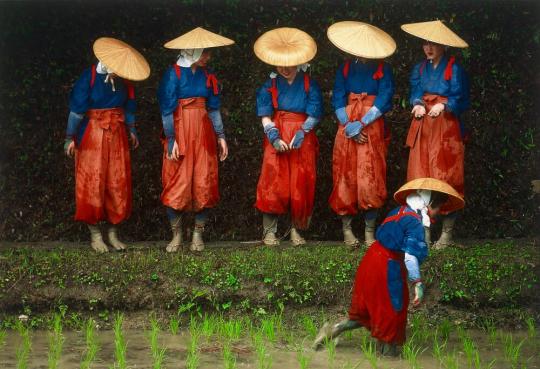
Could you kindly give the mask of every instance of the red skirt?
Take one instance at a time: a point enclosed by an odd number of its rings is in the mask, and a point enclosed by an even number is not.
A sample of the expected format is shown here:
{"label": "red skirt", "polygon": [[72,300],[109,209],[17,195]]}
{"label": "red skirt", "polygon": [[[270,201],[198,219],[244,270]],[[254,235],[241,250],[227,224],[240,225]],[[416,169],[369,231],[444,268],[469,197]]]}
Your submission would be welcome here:
{"label": "red skirt", "polygon": [[164,205],[179,211],[191,211],[198,212],[206,208],[213,208],[219,200],[218,177],[217,144],[213,127],[207,113],[204,98],[188,98],[179,100],[179,104],[174,114],[175,137],[179,147],[181,158],[177,161],[167,159],[168,146],[166,140],[163,140],[163,157],[162,178],[163,190],[161,196],[161,200]]}
{"label": "red skirt", "polygon": [[76,151],[75,161],[76,197],[76,207],[75,220],[81,221],[91,224],[95,224],[99,221],[105,220],[113,224],[117,224],[128,218],[132,209],[132,196],[131,169],[129,147],[125,125],[123,109],[119,108],[111,109],[94,109],[87,112],[89,120],[82,140]]}
{"label": "red skirt", "polygon": [[[426,114],[422,119],[418,120],[413,118],[407,138],[406,145],[410,147],[407,175],[407,181],[418,178],[429,177],[441,180],[449,184],[462,196],[464,195],[464,144],[462,139],[458,120],[453,113],[444,111],[437,117],[431,117]],[[447,98],[437,95],[424,94],[423,98],[427,113],[436,103],[447,103]],[[447,213],[443,206],[441,213]]]}
{"label": "red skirt", "polygon": [[[305,134],[305,138],[300,148],[283,153],[278,152],[265,137],[264,142],[264,153],[261,173],[257,187],[257,193],[255,207],[262,212],[273,214],[285,214],[290,210],[293,225],[299,229],[305,229],[309,226],[314,204],[316,173],[316,162],[318,154],[318,141],[315,132],[311,131]],[[287,143],[291,141],[295,134],[301,127],[306,118],[305,114],[282,111],[276,111],[274,121],[280,133],[281,139]]]}
{"label": "red skirt", "polygon": [[407,311],[409,300],[407,281],[407,271],[404,262],[404,253],[389,250],[377,241],[370,246],[362,259],[357,269],[349,313],[349,319],[359,322],[363,326],[370,330],[373,337],[384,342],[401,345],[405,340],[407,316]]}
{"label": "red skirt", "polygon": [[[356,215],[359,209],[363,210],[376,209],[382,207],[387,198],[386,181],[386,157],[389,138],[385,136],[385,130],[383,118],[379,118],[362,130],[368,135],[368,143],[361,144],[345,136],[345,126],[338,124],[338,131],[335,138],[333,153],[333,189],[329,201],[330,206],[337,215]],[[376,96],[363,94],[351,94],[349,96],[349,104],[346,109],[351,121],[360,120],[372,106]]]}

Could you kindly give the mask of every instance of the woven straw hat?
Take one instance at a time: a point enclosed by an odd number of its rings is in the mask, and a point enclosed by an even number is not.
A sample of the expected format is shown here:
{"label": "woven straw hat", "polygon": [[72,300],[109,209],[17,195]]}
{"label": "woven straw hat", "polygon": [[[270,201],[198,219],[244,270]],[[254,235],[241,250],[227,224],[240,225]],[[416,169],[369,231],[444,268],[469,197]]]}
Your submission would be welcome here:
{"label": "woven straw hat", "polygon": [[198,27],[164,44],[164,48],[175,49],[194,49],[227,46],[236,43],[231,39],[227,38],[215,33],[208,31],[201,27]]}
{"label": "woven straw hat", "polygon": [[113,38],[103,37],[96,40],[93,45],[93,51],[98,60],[104,64],[116,74],[123,78],[134,81],[140,81],[148,78],[150,72],[150,68],[148,63],[142,55],[136,50],[122,41]]}
{"label": "woven straw hat", "polygon": [[443,181],[432,178],[419,178],[411,181],[402,186],[394,195],[394,199],[400,204],[405,205],[407,196],[419,189],[422,189],[440,192],[444,193],[448,195],[448,199],[444,206],[447,211],[451,212],[463,208],[465,204],[464,199],[449,185]]}
{"label": "woven straw hat", "polygon": [[305,32],[295,28],[288,28],[284,27],[271,30],[266,32],[257,39],[254,45],[254,52],[259,59],[268,64],[275,66],[297,66],[305,63],[313,59],[317,51],[317,46],[313,38]]}
{"label": "woven straw hat", "polygon": [[453,47],[462,48],[467,48],[469,45],[462,39],[439,20],[432,21],[406,24],[400,26],[402,30],[412,35],[423,39],[432,42]]}
{"label": "woven straw hat", "polygon": [[376,27],[366,23],[354,21],[344,21],[333,24],[328,28],[327,35],[331,42],[339,49],[355,56],[371,59],[383,59],[393,54],[396,49],[396,44],[392,37],[382,30]]}

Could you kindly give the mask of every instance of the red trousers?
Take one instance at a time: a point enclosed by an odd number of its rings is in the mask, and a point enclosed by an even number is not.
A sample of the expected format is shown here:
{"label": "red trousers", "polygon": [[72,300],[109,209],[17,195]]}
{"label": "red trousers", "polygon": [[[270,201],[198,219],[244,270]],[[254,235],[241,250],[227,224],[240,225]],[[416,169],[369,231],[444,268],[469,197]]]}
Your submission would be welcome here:
{"label": "red trousers", "polygon": [[179,104],[174,114],[175,137],[179,147],[181,158],[177,161],[167,159],[167,152],[168,148],[166,140],[162,140],[164,152],[163,157],[162,178],[163,190],[161,196],[161,200],[164,205],[179,211],[191,211],[198,212],[205,208],[213,208],[219,200],[217,145],[213,127],[206,110],[204,98],[188,98],[179,100]]}
{"label": "red trousers", "polygon": [[[418,178],[429,177],[441,180],[449,184],[462,196],[464,195],[464,145],[462,139],[458,120],[455,115],[449,112],[444,111],[437,117],[431,117],[426,114],[422,119],[418,120],[413,118],[407,138],[406,144],[410,147],[410,151],[407,174],[407,181]],[[427,113],[436,103],[447,103],[447,98],[437,95],[424,94],[423,98]],[[441,212],[446,213],[443,205]]]}
{"label": "red trousers", "polygon": [[132,209],[132,194],[130,156],[123,109],[119,108],[111,109],[96,109],[88,111],[89,122],[75,156],[76,204],[75,220],[81,221],[91,224],[95,224],[99,221],[105,220],[113,224],[117,224],[128,218]]}
{"label": "red trousers", "polygon": [[[386,182],[386,159],[388,140],[385,136],[385,130],[383,118],[379,118],[362,130],[368,137],[368,143],[361,144],[345,136],[345,126],[338,124],[338,131],[335,138],[333,153],[333,189],[329,201],[330,206],[337,215],[356,215],[359,209],[363,210],[376,209],[382,207],[387,197]],[[351,121],[360,120],[372,106],[375,99],[373,95],[351,93],[346,111]]]}
{"label": "red trousers", "polygon": [[[407,281],[407,272],[404,262],[404,253],[389,250],[377,241],[369,247],[357,269],[349,313],[349,319],[356,321],[371,331],[373,337],[384,342],[401,345],[405,340],[407,316],[407,311],[409,300]],[[401,308],[397,309],[392,303],[390,289],[397,289],[402,295]],[[398,275],[389,273],[389,263],[396,263],[398,267]]]}
{"label": "red trousers", "polygon": [[[309,226],[314,204],[316,173],[316,162],[318,154],[318,141],[313,131],[312,131],[305,134],[305,138],[300,148],[282,153],[278,152],[265,137],[264,144],[264,153],[261,173],[257,187],[257,193],[255,207],[262,212],[273,214],[285,214],[290,210],[293,225],[299,229],[305,229]],[[282,111],[276,111],[274,121],[280,133],[281,139],[287,143],[291,141],[295,134],[301,127],[306,118],[305,114]]]}

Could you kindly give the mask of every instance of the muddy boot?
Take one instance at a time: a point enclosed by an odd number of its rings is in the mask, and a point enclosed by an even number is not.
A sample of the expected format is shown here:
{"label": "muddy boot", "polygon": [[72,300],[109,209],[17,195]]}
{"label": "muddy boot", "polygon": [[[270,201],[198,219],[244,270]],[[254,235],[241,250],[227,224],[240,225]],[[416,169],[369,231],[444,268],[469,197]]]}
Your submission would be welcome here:
{"label": "muddy boot", "polygon": [[390,357],[396,357],[399,355],[399,351],[397,345],[393,344],[390,344],[379,340],[377,344],[379,353],[381,356]]}
{"label": "muddy boot", "polygon": [[182,234],[182,215],[170,219],[170,223],[172,234],[173,235],[172,239],[166,247],[166,251],[170,253],[175,252],[182,248],[183,239]]}
{"label": "muddy boot", "polygon": [[306,244],[306,241],[300,234],[297,230],[296,228],[292,227],[290,233],[290,238],[291,242],[294,246],[298,246]]}
{"label": "muddy boot", "polygon": [[349,246],[353,247],[357,247],[360,243],[359,241],[353,233],[351,224],[352,222],[353,216],[347,215],[343,216],[341,216],[342,222],[342,227],[344,238],[344,243]]}
{"label": "muddy boot", "polygon": [[[277,217],[276,215],[264,213],[263,216],[263,241],[264,245],[271,246],[276,246],[280,244],[280,240],[276,237],[277,227]],[[291,236],[292,238],[292,231]]]}
{"label": "muddy boot", "polygon": [[367,248],[368,247],[376,241],[375,237],[376,225],[376,218],[372,218],[374,219],[366,219],[365,222],[365,239],[364,244]]}
{"label": "muddy boot", "polygon": [[453,244],[452,235],[456,219],[456,216],[444,216],[442,224],[442,232],[440,237],[438,241],[433,244],[433,248],[440,250],[445,248]]}
{"label": "muddy boot", "polygon": [[91,237],[91,246],[95,251],[99,253],[103,253],[108,252],[108,248],[107,246],[103,241],[100,229],[97,225],[90,225],[89,223],[88,227],[90,231]]}
{"label": "muddy boot", "polygon": [[430,245],[431,247],[431,231],[430,227],[424,227],[425,241],[429,248]]}
{"label": "muddy boot", "polygon": [[109,242],[111,246],[113,246],[114,249],[118,251],[124,251],[127,247],[128,246],[121,241],[120,241],[117,234],[117,228],[115,225],[111,225],[109,228],[107,233]]}
{"label": "muddy boot", "polygon": [[355,321],[346,319],[332,326],[328,323],[324,323],[317,335],[312,346],[313,350],[319,350],[327,341],[332,340],[338,337],[343,332],[361,327],[359,323]]}
{"label": "muddy boot", "polygon": [[203,251],[205,246],[204,243],[203,238],[203,234],[205,225],[206,224],[202,223],[195,222],[194,230],[193,232],[192,241],[190,245],[190,250],[195,252],[199,252]]}

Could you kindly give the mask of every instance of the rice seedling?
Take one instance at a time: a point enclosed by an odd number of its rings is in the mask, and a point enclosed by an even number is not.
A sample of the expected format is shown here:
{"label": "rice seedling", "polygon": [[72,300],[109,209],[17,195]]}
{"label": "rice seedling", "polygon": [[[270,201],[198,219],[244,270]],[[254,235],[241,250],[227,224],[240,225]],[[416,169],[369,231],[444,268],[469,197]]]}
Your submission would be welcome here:
{"label": "rice seedling", "polygon": [[378,366],[376,350],[376,345],[369,338],[368,334],[366,332],[362,335],[361,344],[361,350],[373,369],[378,369]]}
{"label": "rice seedling", "polygon": [[261,322],[260,331],[263,333],[267,340],[271,342],[271,343],[275,343],[276,339],[275,322],[273,318],[269,318],[271,319],[263,319]]}
{"label": "rice seedling", "polygon": [[420,367],[418,360],[418,355],[423,352],[422,348],[418,345],[416,345],[414,339],[414,334],[413,337],[405,342],[402,349],[403,356],[408,362],[411,368],[412,369],[419,369]]}
{"label": "rice seedling", "polygon": [[303,345],[299,345],[296,354],[300,369],[307,369],[311,363],[312,357],[307,355],[304,349]]}
{"label": "rice seedling", "polygon": [[484,330],[488,335],[488,341],[491,348],[495,345],[497,338],[497,330],[495,326],[494,322],[492,318],[488,318],[484,319],[481,325],[482,330]]}
{"label": "rice seedling", "polygon": [[17,365],[17,369],[28,369],[28,362],[29,356],[31,349],[31,344],[30,329],[26,326],[19,320],[16,324],[16,328],[22,340],[16,352]]}
{"label": "rice seedling", "polygon": [[1,348],[5,345],[6,341],[7,333],[5,329],[0,329],[0,348]]}
{"label": "rice seedling", "polygon": [[461,336],[461,340],[463,347],[464,352],[467,360],[468,367],[472,367],[473,363],[473,360],[477,351],[476,347],[475,347],[474,343],[468,334],[464,333]]}
{"label": "rice seedling", "polygon": [[317,333],[317,328],[311,316],[305,315],[300,319],[301,323],[304,330],[307,334],[310,339],[314,339],[316,337]]}
{"label": "rice seedling", "polygon": [[334,340],[325,340],[325,346],[328,358],[328,364],[330,369],[333,369],[334,367],[336,351],[336,341]]}
{"label": "rice seedling", "polygon": [[176,316],[172,316],[170,319],[169,324],[169,328],[170,332],[174,335],[177,335],[179,329],[180,323],[180,321],[178,317]]}
{"label": "rice seedling", "polygon": [[[217,325],[217,330],[219,334],[222,338],[226,340],[231,341],[239,340],[241,337],[243,328],[242,324],[242,320],[230,319],[225,322],[222,318]],[[215,323],[208,322],[208,327],[206,330],[206,334],[210,334],[210,330],[215,330]],[[205,331],[203,327],[200,328],[203,332]]]}
{"label": "rice seedling", "polygon": [[198,346],[200,337],[199,327],[195,320],[194,320],[192,316],[189,329],[191,338],[190,345],[186,361],[186,369],[194,369],[198,368],[200,360],[200,355],[198,350]]}
{"label": "rice seedling", "polygon": [[223,347],[223,353],[222,351],[223,357],[224,369],[235,369],[236,367],[236,358],[232,351],[231,346],[231,342],[225,342],[224,346]]}
{"label": "rice seedling", "polygon": [[86,346],[83,358],[81,362],[80,369],[89,369],[92,363],[95,359],[97,353],[99,349],[99,345],[96,337],[94,329],[95,323],[92,319],[88,319],[85,323],[84,328],[85,334],[85,338]]}
{"label": "rice seedling", "polygon": [[152,369],[160,369],[163,364],[166,352],[166,348],[159,348],[158,337],[160,330],[159,324],[153,315],[150,319],[151,328],[148,333],[148,337],[150,342],[150,347],[152,358]]}
{"label": "rice seedling", "polygon": [[270,369],[272,366],[272,359],[270,355],[268,355],[266,347],[263,338],[263,333],[260,331],[253,336],[253,344],[254,344],[257,357],[257,367],[260,369]]}
{"label": "rice seedling", "polygon": [[526,322],[528,334],[528,338],[532,340],[532,339],[536,338],[537,334],[535,323],[535,321],[533,317],[528,317],[525,322]]}
{"label": "rice seedling", "polygon": [[443,364],[445,369],[458,369],[459,367],[459,363],[455,352],[451,352],[453,353],[447,353],[444,357],[443,362],[444,360],[444,364]]}
{"label": "rice seedling", "polygon": [[432,343],[433,351],[433,355],[441,365],[443,362],[443,351],[445,350],[447,343],[447,341],[443,339],[444,340],[439,340],[439,331],[437,328],[433,337]]}
{"label": "rice seedling", "polygon": [[57,369],[58,365],[61,355],[63,345],[65,338],[62,333],[62,318],[59,314],[55,314],[53,320],[53,329],[49,336],[48,369]]}
{"label": "rice seedling", "polygon": [[123,319],[123,314],[117,312],[114,322],[113,327],[114,335],[115,343],[114,341],[115,347],[114,355],[115,357],[115,368],[122,369],[127,369],[126,357],[127,347],[122,329]]}
{"label": "rice seedling", "polygon": [[205,314],[201,325],[201,335],[205,336],[205,337],[208,342],[210,338],[216,333],[216,329],[218,326],[218,322],[216,321],[216,317],[213,315],[209,316]]}
{"label": "rice seedling", "polygon": [[429,337],[429,331],[426,325],[426,322],[423,316],[419,314],[414,314],[411,321],[412,334],[411,341],[414,338],[419,344],[423,345],[428,341]]}
{"label": "rice seedling", "polygon": [[512,369],[517,369],[519,364],[521,348],[526,339],[524,339],[518,343],[514,343],[514,339],[512,334],[508,334],[503,336],[504,351],[505,358],[510,364]]}
{"label": "rice seedling", "polygon": [[439,327],[439,331],[441,335],[441,338],[445,341],[447,341],[449,337],[452,330],[452,324],[448,319],[444,319],[441,323]]}

